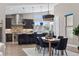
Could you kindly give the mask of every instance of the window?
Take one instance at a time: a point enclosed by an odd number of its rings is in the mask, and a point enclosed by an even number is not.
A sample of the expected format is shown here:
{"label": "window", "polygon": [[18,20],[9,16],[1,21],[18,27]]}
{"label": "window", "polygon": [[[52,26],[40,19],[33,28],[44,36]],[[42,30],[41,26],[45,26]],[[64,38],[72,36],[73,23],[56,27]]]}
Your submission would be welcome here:
{"label": "window", "polygon": [[66,15],[66,35],[68,38],[73,39],[73,14],[70,14]]}

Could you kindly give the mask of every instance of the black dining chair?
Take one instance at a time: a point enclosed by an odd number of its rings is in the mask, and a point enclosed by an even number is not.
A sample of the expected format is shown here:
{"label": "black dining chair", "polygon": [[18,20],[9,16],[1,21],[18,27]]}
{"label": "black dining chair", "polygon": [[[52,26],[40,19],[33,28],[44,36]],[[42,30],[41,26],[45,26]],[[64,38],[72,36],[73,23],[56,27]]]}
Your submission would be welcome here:
{"label": "black dining chair", "polygon": [[[55,42],[51,43],[51,47],[55,47],[57,45],[58,41],[53,41]],[[56,36],[54,34],[53,37],[54,38],[56,39]]]}
{"label": "black dining chair", "polygon": [[67,45],[68,38],[63,38],[61,39],[60,40],[60,41],[56,47],[53,48],[57,51],[58,49],[58,54],[59,56],[59,52],[60,50],[63,56],[65,51],[66,55],[67,55],[66,49]]}
{"label": "black dining chair", "polygon": [[56,35],[53,35],[53,38],[56,38]]}
{"label": "black dining chair", "polygon": [[[54,50],[56,55],[56,50],[54,48],[58,45],[59,41],[60,40],[56,40],[51,43],[51,47],[53,48],[52,53],[53,56],[53,52]],[[54,34],[53,37],[54,38],[56,39],[56,36]]]}
{"label": "black dining chair", "polygon": [[39,53],[41,50],[40,41],[40,37],[42,40],[41,36],[42,37],[45,35],[41,34],[34,33],[35,37],[36,37],[35,39],[36,45],[36,47]]}
{"label": "black dining chair", "polygon": [[58,36],[58,40],[59,39],[65,38],[62,36]]}
{"label": "black dining chair", "polygon": [[34,38],[36,46],[36,49],[39,50],[40,46],[40,45],[37,34],[38,33],[34,32]]}
{"label": "black dining chair", "polygon": [[[58,44],[60,41],[61,38],[62,40],[63,36],[59,36],[57,37],[59,40],[54,41],[51,45],[52,49],[53,48],[52,52],[52,56],[54,51],[55,51],[55,55],[56,55],[56,51],[57,52],[55,48]],[[56,37],[53,32],[53,38],[56,38]]]}
{"label": "black dining chair", "polygon": [[48,33],[42,33],[42,37],[45,37],[47,34]]}
{"label": "black dining chair", "polygon": [[50,47],[49,46],[49,44],[43,41],[43,40],[40,36],[39,39],[41,49],[43,49],[43,55],[44,57],[46,48]]}

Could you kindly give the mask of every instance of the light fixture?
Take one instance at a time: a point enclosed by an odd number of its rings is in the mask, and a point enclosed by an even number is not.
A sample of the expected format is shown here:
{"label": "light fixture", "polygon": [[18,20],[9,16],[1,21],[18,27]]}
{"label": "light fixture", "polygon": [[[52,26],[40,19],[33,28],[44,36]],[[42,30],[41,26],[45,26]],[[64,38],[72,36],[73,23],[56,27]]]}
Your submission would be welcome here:
{"label": "light fixture", "polygon": [[50,19],[54,20],[53,17],[54,19],[54,15],[50,14],[49,11],[49,2],[48,5],[48,14],[47,15],[43,15],[43,19]]}

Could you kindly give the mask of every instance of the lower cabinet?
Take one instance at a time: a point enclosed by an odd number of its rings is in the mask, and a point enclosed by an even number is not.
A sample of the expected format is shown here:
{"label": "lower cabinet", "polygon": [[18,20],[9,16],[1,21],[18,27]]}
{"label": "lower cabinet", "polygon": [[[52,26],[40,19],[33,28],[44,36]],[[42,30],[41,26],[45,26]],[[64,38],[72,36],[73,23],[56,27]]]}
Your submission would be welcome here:
{"label": "lower cabinet", "polygon": [[33,34],[21,34],[19,35],[18,36],[18,44],[31,44],[35,43],[35,42]]}
{"label": "lower cabinet", "polygon": [[[19,34],[18,37],[17,42],[18,40],[18,44],[31,44],[35,43],[34,36],[33,34]],[[6,42],[12,42],[12,34],[6,34]]]}
{"label": "lower cabinet", "polygon": [[12,42],[12,34],[6,34],[6,42]]}
{"label": "lower cabinet", "polygon": [[0,42],[2,42],[2,27],[0,27]]}

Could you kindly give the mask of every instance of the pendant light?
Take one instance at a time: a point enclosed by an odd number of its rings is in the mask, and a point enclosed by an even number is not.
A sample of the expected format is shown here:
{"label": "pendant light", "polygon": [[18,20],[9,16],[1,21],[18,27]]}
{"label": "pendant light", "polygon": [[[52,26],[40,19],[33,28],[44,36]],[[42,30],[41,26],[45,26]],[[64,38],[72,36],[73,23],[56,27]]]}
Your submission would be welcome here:
{"label": "pendant light", "polygon": [[[44,6],[40,6],[40,11],[42,14],[42,7]],[[41,26],[43,26],[43,19],[40,23]]]}
{"label": "pendant light", "polygon": [[49,11],[49,2],[48,4],[48,14],[47,15],[43,15],[43,19],[50,19],[50,17],[53,21],[54,15],[50,14]]}

